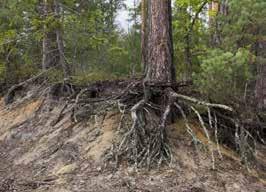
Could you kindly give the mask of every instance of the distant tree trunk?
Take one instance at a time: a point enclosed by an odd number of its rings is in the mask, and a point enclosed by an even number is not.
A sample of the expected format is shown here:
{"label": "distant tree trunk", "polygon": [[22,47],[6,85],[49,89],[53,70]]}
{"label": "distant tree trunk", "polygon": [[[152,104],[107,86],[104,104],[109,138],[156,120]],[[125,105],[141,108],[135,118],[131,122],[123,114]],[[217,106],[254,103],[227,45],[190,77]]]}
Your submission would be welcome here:
{"label": "distant tree trunk", "polygon": [[207,5],[208,1],[209,0],[206,0],[202,2],[202,3],[195,14],[195,15],[192,20],[188,27],[186,36],[185,37],[186,46],[185,47],[185,63],[187,68],[186,73],[186,78],[187,80],[191,80],[192,78],[192,71],[193,73],[192,64],[192,55],[191,51],[192,47],[191,45],[192,41],[193,29],[195,24],[198,19],[200,14],[206,5]]}
{"label": "distant tree trunk", "polygon": [[142,19],[141,28],[141,47],[142,51],[141,53],[142,65],[144,73],[145,74],[146,74],[148,62],[149,48],[149,37],[151,25],[151,15],[150,17],[151,9],[151,0],[142,0],[141,5],[141,15]]}
{"label": "distant tree trunk", "polygon": [[138,52],[136,43],[137,39],[136,40],[137,36],[137,27],[136,29],[137,25],[137,4],[136,0],[134,0],[133,3],[133,23],[134,21],[133,25],[134,25],[133,29],[132,33],[133,31],[133,37],[132,48],[134,48],[130,51],[132,52],[131,57],[131,77],[133,77],[133,79],[136,75],[136,65],[138,61],[137,60],[137,52]]}
{"label": "distant tree trunk", "polygon": [[172,32],[172,28],[171,21],[172,17],[171,10],[171,0],[163,0],[157,1],[151,0],[151,30],[149,35],[150,37],[149,42],[149,46],[150,52],[148,56],[148,63],[146,75],[145,80],[149,82],[166,83],[174,83],[176,80],[175,72],[175,68],[173,62],[173,51]]}
{"label": "distant tree trunk", "polygon": [[266,109],[266,65],[264,64],[262,64],[258,66],[258,71],[256,83],[255,94],[257,105],[258,108],[261,109]]}
{"label": "distant tree trunk", "polygon": [[12,62],[11,60],[10,62],[10,58],[12,54],[12,49],[8,48],[7,47],[6,54],[7,52],[5,59],[6,63],[5,64],[5,75],[6,73],[5,83],[8,84],[10,83],[10,79],[14,80],[15,79],[10,77],[12,77],[12,71],[13,71],[11,66]]}
{"label": "distant tree trunk", "polygon": [[51,1],[47,0],[43,0],[42,5],[42,13],[43,19],[45,23],[43,28],[44,32],[43,31],[42,50],[42,69],[45,70],[46,70],[52,67],[56,66],[56,48],[55,44],[56,40],[56,34],[52,31],[50,30],[48,25],[49,25],[46,20],[48,16],[52,14],[53,13],[52,9],[53,10]]}
{"label": "distant tree trunk", "polygon": [[[45,22],[43,30],[44,30],[44,33],[42,45],[42,70],[46,70],[52,67],[60,68],[63,72],[66,79],[69,75],[69,67],[66,63],[65,61],[64,50],[63,37],[61,24],[60,17],[61,19],[60,11],[60,7],[57,1],[55,0],[43,0],[43,11],[42,9],[43,18]],[[51,28],[51,23],[46,23],[47,21],[46,20],[48,16],[52,16],[56,19],[52,22],[57,22],[56,24],[56,28]]]}
{"label": "distant tree trunk", "polygon": [[[266,109],[266,63],[265,65],[266,55],[265,51],[266,49],[266,41],[258,39],[255,46],[255,51],[254,49],[255,54],[258,59],[257,66],[257,75],[255,91],[255,95],[257,106],[260,109]],[[263,32],[258,29],[257,34],[258,35],[262,34]]]}
{"label": "distant tree trunk", "polygon": [[[220,2],[217,0],[213,0],[213,1],[209,3],[209,8],[211,15],[209,15],[209,26],[211,30],[211,37],[210,42],[211,46],[215,47],[220,45],[222,41],[222,38],[220,33],[221,27],[221,23],[216,19],[217,15],[220,15],[227,16],[228,14],[229,9],[228,4],[229,3],[228,0],[221,0]],[[213,16],[213,13],[217,13],[215,14]]]}
{"label": "distant tree trunk", "polygon": [[[70,73],[69,66],[67,65],[64,53],[63,35],[62,25],[60,25],[56,30],[56,38],[57,46],[59,54],[59,64],[62,68],[64,73],[64,77],[66,78],[69,77]],[[60,5],[59,4],[57,1],[58,0],[54,0],[55,15],[58,23],[61,23]]]}

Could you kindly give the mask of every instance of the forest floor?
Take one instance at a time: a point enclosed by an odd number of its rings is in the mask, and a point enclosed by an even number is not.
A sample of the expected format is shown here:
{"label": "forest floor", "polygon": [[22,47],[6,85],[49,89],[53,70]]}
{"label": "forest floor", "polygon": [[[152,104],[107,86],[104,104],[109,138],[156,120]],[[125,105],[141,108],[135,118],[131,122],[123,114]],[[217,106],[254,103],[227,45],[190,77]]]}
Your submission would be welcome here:
{"label": "forest floor", "polygon": [[49,105],[43,97],[36,97],[17,103],[5,106],[2,98],[0,102],[0,192],[100,192],[104,191],[123,192],[164,192],[172,191],[183,192],[266,192],[266,147],[262,146],[257,146],[257,163],[248,170],[242,165],[238,156],[231,150],[225,147],[221,147],[222,159],[215,153],[215,164],[216,170],[212,170],[211,156],[206,147],[208,142],[197,122],[191,124],[193,130],[201,141],[202,145],[195,146],[186,132],[184,122],[181,120],[169,126],[167,130],[174,156],[174,160],[171,165],[152,170],[142,169],[135,169],[123,162],[118,169],[110,163],[104,162],[104,157],[111,149],[113,141],[119,139],[118,130],[121,114],[117,108],[111,107],[107,104],[92,105],[94,112],[80,122],[74,123],[71,119],[71,110],[64,109],[66,103],[64,99],[49,100]]}

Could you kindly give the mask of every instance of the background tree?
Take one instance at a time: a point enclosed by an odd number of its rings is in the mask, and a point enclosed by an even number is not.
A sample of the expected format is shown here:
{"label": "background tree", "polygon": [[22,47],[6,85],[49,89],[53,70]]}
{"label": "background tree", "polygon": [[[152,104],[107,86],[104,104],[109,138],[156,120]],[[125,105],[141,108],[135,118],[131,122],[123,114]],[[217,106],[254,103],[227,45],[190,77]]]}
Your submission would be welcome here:
{"label": "background tree", "polygon": [[187,80],[191,80],[193,72],[197,71],[200,64],[200,61],[198,57],[200,55],[207,49],[206,40],[207,36],[206,31],[206,17],[207,19],[206,10],[207,7],[206,4],[209,1],[202,1],[198,0],[194,1],[186,0],[181,1],[177,0],[174,1],[173,14],[173,29],[174,49],[175,65],[178,65],[177,70],[177,74],[178,78]]}
{"label": "background tree", "polygon": [[35,0],[19,1],[19,2],[11,0],[12,1],[1,1],[0,4],[0,46],[0,76],[1,82],[0,84],[8,86],[8,85],[16,83],[23,80],[33,73],[35,73],[38,67],[35,63],[40,63],[40,48],[38,44],[35,39],[36,32],[32,25],[32,20],[36,18],[37,16],[35,8]]}
{"label": "background tree", "polygon": [[149,0],[142,0],[141,5],[141,17],[142,21],[141,24],[141,57],[144,74],[146,74],[148,62],[149,50],[149,40],[151,28],[151,1]]}
{"label": "background tree", "polygon": [[65,78],[69,77],[70,74],[69,67],[66,62],[64,50],[63,33],[63,26],[61,18],[62,18],[61,14],[63,13],[62,8],[57,0],[43,0],[42,5],[42,9],[43,27],[42,53],[43,54],[42,59],[42,70],[46,70],[50,68],[55,67],[62,69]]}

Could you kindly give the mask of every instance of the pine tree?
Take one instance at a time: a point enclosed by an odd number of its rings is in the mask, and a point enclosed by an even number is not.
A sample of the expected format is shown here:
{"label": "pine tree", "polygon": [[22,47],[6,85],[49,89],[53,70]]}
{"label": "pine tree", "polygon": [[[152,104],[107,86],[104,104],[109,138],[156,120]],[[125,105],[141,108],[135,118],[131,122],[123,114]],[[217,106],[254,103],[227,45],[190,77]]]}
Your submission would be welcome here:
{"label": "pine tree", "polygon": [[66,64],[64,52],[64,47],[62,34],[61,13],[60,9],[61,9],[60,5],[57,0],[43,0],[42,5],[42,14],[44,22],[43,32],[42,49],[42,69],[45,70],[54,67],[62,69],[62,70],[66,79],[69,75],[69,69],[67,64]]}
{"label": "pine tree", "polygon": [[171,8],[171,0],[166,0],[162,1],[151,1],[151,23],[152,23],[149,36],[150,36],[149,41],[149,46],[150,52],[148,56],[148,63],[146,75],[146,81],[150,82],[163,83],[172,83],[176,81],[175,72],[175,68],[173,64],[173,43],[172,39]]}

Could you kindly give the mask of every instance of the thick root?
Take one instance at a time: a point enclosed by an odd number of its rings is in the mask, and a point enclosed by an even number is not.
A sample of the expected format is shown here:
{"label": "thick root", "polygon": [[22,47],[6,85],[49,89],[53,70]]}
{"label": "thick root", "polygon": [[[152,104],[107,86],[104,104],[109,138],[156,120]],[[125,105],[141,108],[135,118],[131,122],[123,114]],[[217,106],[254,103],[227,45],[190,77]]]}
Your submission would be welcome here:
{"label": "thick root", "polygon": [[45,76],[49,70],[46,70],[31,78],[26,80],[26,81],[20,83],[12,86],[8,91],[4,99],[6,105],[11,104],[14,102],[14,98],[15,98],[17,92],[22,90],[28,85],[32,83],[36,82]]}
{"label": "thick root", "polygon": [[132,107],[131,110],[132,125],[130,129],[125,133],[123,138],[118,146],[116,159],[120,160],[124,159],[132,163],[137,167],[146,167],[150,168],[151,166],[156,164],[159,166],[164,162],[170,163],[172,158],[170,148],[168,145],[165,129],[166,119],[170,111],[170,107],[166,107],[164,114],[160,123],[160,118],[159,118],[149,109],[149,105],[145,104],[145,100],[141,100]]}

